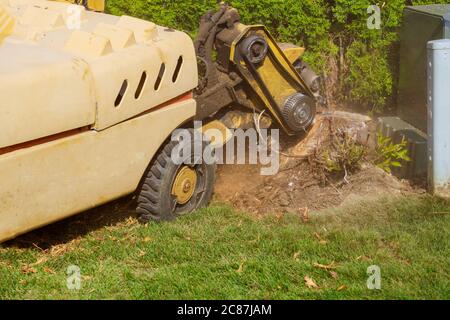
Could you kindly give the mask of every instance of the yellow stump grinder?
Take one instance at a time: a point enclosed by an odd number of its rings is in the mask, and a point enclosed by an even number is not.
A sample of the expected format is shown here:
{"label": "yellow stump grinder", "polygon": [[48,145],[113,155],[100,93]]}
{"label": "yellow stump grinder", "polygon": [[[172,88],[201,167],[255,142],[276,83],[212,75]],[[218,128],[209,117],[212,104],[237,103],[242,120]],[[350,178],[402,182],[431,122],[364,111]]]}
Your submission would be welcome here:
{"label": "yellow stump grinder", "polygon": [[[318,104],[322,104],[325,100],[320,96],[321,80],[301,58],[306,49],[289,44],[277,43],[263,25],[248,26],[241,23],[239,14],[236,9],[224,4],[218,11],[211,11],[202,17],[198,35],[195,41],[195,47],[198,59],[200,78],[199,86],[196,91],[197,109],[197,119],[203,119],[213,117],[219,117],[229,126],[238,126],[242,119],[227,116],[227,111],[239,109],[243,110],[263,112],[267,110],[272,118],[289,136],[304,132],[309,129],[315,118]],[[231,111],[235,116],[237,111]]]}

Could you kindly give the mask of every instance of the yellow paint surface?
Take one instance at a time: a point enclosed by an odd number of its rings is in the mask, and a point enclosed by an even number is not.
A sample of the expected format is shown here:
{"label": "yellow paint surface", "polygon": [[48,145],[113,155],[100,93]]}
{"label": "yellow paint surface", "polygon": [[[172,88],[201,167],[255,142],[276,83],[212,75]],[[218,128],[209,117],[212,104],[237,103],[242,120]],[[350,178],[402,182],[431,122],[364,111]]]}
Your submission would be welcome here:
{"label": "yellow paint surface", "polygon": [[188,100],[125,122],[100,132],[94,130],[44,144],[6,154],[0,156],[0,241],[8,240],[26,232],[110,201],[135,191],[145,170],[156,152],[164,141],[170,136],[171,132],[187,119],[191,118],[195,115],[196,104],[194,100]]}

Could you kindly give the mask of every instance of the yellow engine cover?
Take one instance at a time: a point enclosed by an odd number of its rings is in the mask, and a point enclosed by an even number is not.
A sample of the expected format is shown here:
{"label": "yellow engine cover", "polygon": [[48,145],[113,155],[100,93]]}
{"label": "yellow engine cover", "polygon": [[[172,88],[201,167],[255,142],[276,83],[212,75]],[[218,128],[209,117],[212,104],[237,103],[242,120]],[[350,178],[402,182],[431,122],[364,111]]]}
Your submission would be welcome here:
{"label": "yellow engine cover", "polygon": [[0,33],[4,37],[0,44],[0,126],[3,132],[0,136],[0,148],[14,145],[87,126],[100,131],[132,118],[193,90],[198,85],[196,56],[192,40],[185,33],[163,27],[150,22],[127,16],[120,17],[89,11],[83,7],[60,2],[37,0],[0,0]]}

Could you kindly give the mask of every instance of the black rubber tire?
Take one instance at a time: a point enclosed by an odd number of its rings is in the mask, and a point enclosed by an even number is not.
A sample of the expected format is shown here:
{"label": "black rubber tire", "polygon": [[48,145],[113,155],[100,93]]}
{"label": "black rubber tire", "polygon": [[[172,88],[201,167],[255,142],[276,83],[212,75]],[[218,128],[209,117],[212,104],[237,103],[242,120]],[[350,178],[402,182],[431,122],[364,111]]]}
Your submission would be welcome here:
{"label": "black rubber tire", "polygon": [[[178,165],[173,162],[171,156],[174,149],[181,142],[168,141],[160,150],[148,168],[138,189],[137,211],[140,216],[139,220],[143,223],[151,221],[171,221],[182,215],[188,214],[200,208],[206,207],[212,198],[216,176],[216,164],[207,164],[203,161],[199,163],[198,159],[203,159],[203,151],[209,143],[202,141],[202,155],[195,153],[196,149],[192,147],[192,154],[183,159],[183,164]],[[189,159],[193,164],[189,165],[196,170],[199,177],[194,195],[189,202],[184,205],[179,205],[172,193],[172,187],[177,174],[180,169]],[[194,136],[193,130],[190,130],[192,136]],[[192,139],[192,145],[196,141]],[[196,162],[191,160],[196,159]]]}

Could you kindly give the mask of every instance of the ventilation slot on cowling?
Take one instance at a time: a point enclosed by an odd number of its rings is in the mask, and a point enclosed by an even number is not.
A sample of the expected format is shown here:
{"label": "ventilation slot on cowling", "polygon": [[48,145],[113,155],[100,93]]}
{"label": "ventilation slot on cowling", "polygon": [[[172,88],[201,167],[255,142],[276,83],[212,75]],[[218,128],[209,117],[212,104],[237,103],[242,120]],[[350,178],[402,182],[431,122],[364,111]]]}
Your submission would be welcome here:
{"label": "ventilation slot on cowling", "polygon": [[181,70],[183,63],[183,58],[181,55],[178,60],[177,65],[174,72],[172,79],[172,81],[174,84],[177,80]]}
{"label": "ventilation slot on cowling", "polygon": [[118,95],[115,101],[115,107],[119,107],[122,102],[127,90],[128,86],[128,81],[126,80],[125,79],[121,87]]}
{"label": "ventilation slot on cowling", "polygon": [[156,92],[160,88],[165,72],[165,70],[166,68],[164,63],[162,63],[160,69],[158,76],[156,80],[154,88]]}
{"label": "ventilation slot on cowling", "polygon": [[147,80],[147,73],[144,71],[142,74],[140,81],[135,94],[135,99],[139,99],[140,98]]}

